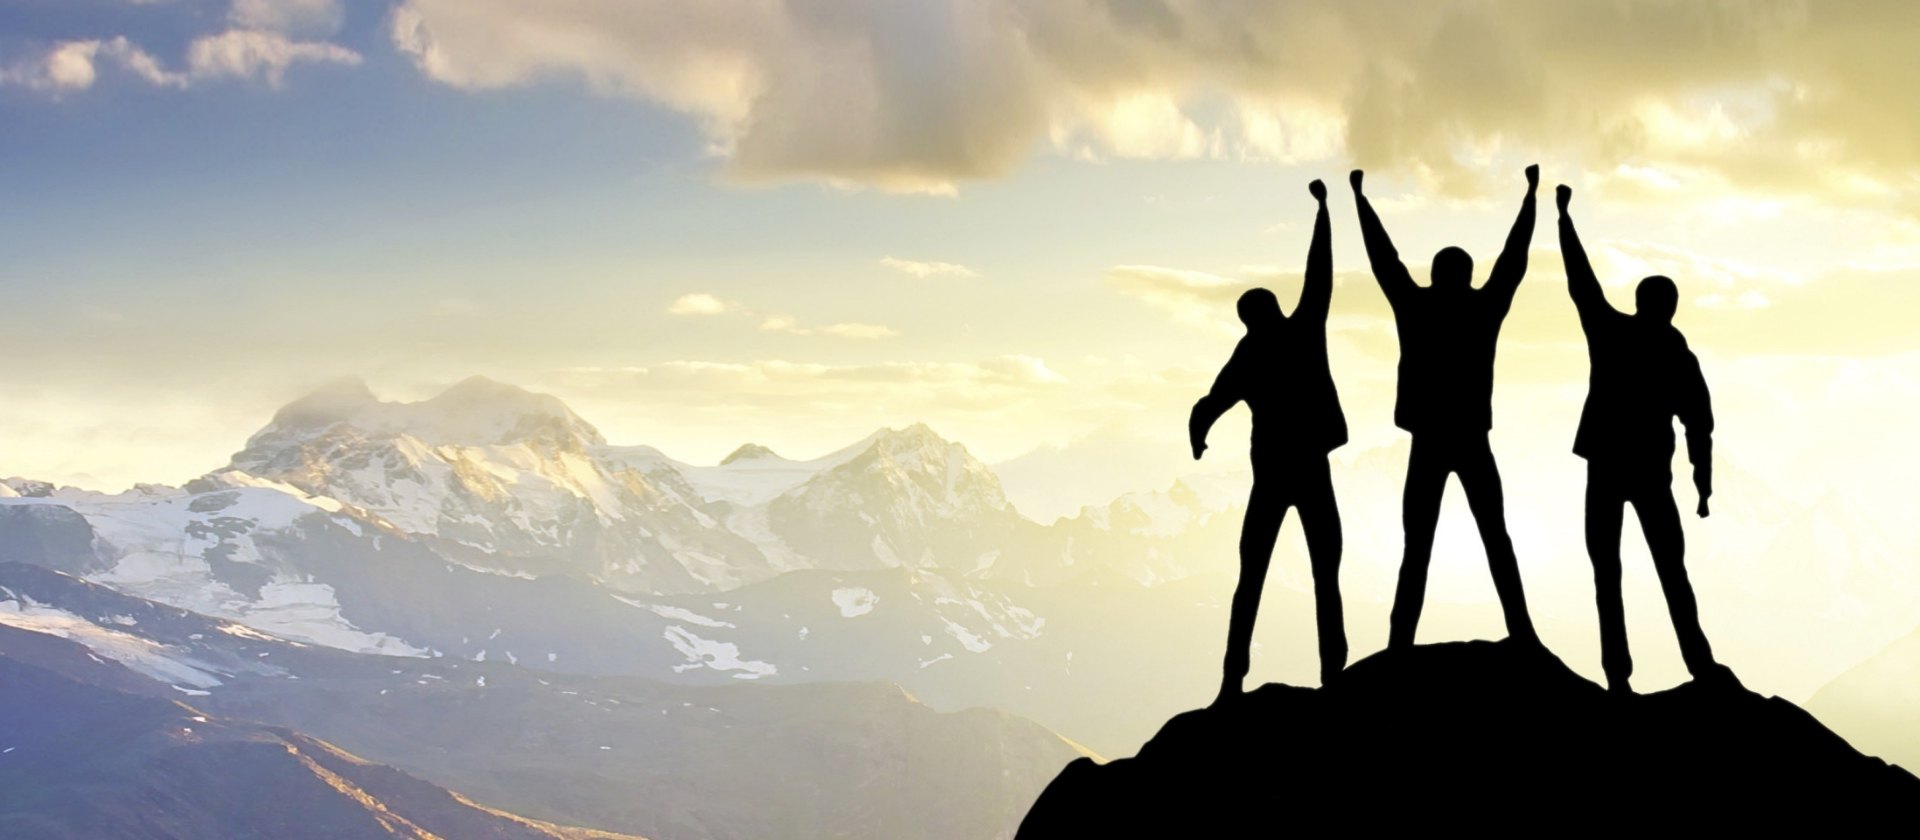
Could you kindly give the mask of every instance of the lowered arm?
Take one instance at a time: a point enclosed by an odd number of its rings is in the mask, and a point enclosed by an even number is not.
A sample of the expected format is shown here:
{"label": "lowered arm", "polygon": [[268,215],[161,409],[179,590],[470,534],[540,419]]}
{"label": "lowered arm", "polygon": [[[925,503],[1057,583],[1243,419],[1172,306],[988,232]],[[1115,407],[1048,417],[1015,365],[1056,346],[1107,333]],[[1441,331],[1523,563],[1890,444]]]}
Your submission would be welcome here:
{"label": "lowered arm", "polygon": [[1209,393],[1196,402],[1190,415],[1189,426],[1190,444],[1195,459],[1199,460],[1207,447],[1206,438],[1211,428],[1220,417],[1245,397],[1244,383],[1246,362],[1245,338],[1219,373]]}
{"label": "lowered arm", "polygon": [[1710,395],[1697,357],[1690,350],[1685,352],[1678,416],[1685,427],[1685,435],[1689,461],[1692,465],[1693,479],[1699,497],[1698,516],[1705,517],[1709,514],[1708,500],[1712,493],[1712,435],[1714,424]]}

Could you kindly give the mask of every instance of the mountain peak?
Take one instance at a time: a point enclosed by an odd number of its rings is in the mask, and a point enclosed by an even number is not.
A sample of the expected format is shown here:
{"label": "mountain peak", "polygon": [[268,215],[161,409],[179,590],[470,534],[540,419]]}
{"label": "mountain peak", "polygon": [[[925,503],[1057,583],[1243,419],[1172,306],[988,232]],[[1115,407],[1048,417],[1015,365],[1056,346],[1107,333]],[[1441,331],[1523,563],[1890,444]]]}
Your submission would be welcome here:
{"label": "mountain peak", "polygon": [[1376,831],[1498,825],[1524,831],[1567,825],[1570,818],[1621,829],[1675,820],[1731,832],[1805,825],[1843,833],[1885,824],[1920,801],[1920,779],[1900,768],[1861,754],[1794,705],[1731,685],[1690,683],[1662,693],[1618,697],[1574,673],[1548,652],[1504,642],[1463,642],[1385,651],[1353,664],[1334,685],[1316,690],[1271,683],[1230,703],[1176,716],[1132,758],[1101,765],[1077,759],[1044,791],[1020,827],[1019,838],[1075,836],[1199,836],[1234,832],[1282,819],[1270,804],[1275,791],[1311,806],[1285,815],[1287,829],[1312,831],[1364,822]]}
{"label": "mountain peak", "polygon": [[360,377],[338,378],[278,410],[272,423],[249,442],[249,449],[283,437],[302,438],[342,423],[375,435],[409,435],[431,445],[489,445],[553,433],[588,445],[605,443],[597,430],[570,410],[560,399],[477,375],[454,384],[430,399],[413,402],[391,402],[378,399]]}
{"label": "mountain peak", "polygon": [[351,414],[371,405],[377,405],[379,401],[362,378],[350,375],[336,378],[282,407],[276,414],[274,422],[296,424],[314,420],[330,419]]}
{"label": "mountain peak", "polygon": [[480,402],[533,399],[552,399],[513,384],[501,382],[485,376],[476,374],[461,380],[445,389],[429,401],[470,402]]}
{"label": "mountain peak", "polygon": [[911,446],[944,446],[952,443],[937,432],[924,422],[916,422],[910,425],[896,429],[890,427],[879,429],[867,439],[872,442],[892,446],[906,445]]}
{"label": "mountain peak", "polygon": [[744,460],[771,460],[786,461],[769,447],[753,443],[745,443],[728,455],[718,463],[722,466]]}

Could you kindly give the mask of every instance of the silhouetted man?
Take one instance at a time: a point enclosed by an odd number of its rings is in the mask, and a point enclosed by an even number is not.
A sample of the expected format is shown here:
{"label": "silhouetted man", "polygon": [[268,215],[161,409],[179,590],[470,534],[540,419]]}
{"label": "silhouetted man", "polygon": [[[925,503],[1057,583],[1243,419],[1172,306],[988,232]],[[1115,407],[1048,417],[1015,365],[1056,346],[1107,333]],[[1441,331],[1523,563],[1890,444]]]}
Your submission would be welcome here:
{"label": "silhouetted man", "polygon": [[1251,635],[1271,555],[1287,509],[1297,506],[1308,546],[1315,592],[1322,683],[1330,682],[1345,668],[1347,653],[1338,575],[1343,539],[1326,455],[1347,441],[1347,430],[1328,362],[1326,326],[1332,288],[1331,246],[1325,186],[1315,179],[1309,190],[1319,204],[1300,299],[1292,316],[1283,315],[1275,295],[1261,287],[1245,292],[1237,302],[1238,315],[1248,329],[1207,395],[1195,403],[1190,420],[1190,441],[1195,459],[1202,457],[1208,432],[1218,418],[1237,403],[1244,400],[1255,417],[1250,450],[1254,479],[1240,540],[1240,575],[1232,603],[1220,701],[1239,696],[1250,662]]}
{"label": "silhouetted man", "polygon": [[1395,423],[1414,437],[1403,495],[1404,554],[1391,618],[1390,647],[1412,646],[1421,612],[1440,506],[1448,474],[1458,475],[1483,541],[1510,638],[1531,643],[1538,641],[1528,613],[1516,558],[1505,524],[1502,483],[1489,444],[1495,352],[1499,330],[1527,269],[1528,249],[1534,227],[1538,167],[1526,167],[1528,190],[1504,248],[1482,289],[1472,287],[1472,258],[1457,246],[1443,249],[1434,256],[1429,287],[1416,285],[1363,192],[1361,170],[1350,175],[1371,268],[1394,313],[1400,347]]}
{"label": "silhouetted man", "polygon": [[1585,537],[1594,569],[1604,668],[1611,691],[1628,692],[1632,666],[1623,614],[1620,547],[1624,505],[1633,503],[1668,604],[1685,663],[1695,679],[1731,680],[1732,672],[1715,662],[1698,617],[1696,601],[1684,568],[1684,534],[1671,487],[1671,461],[1675,450],[1674,417],[1683,422],[1698,499],[1697,515],[1707,517],[1711,486],[1711,435],[1714,425],[1709,394],[1698,360],[1671,321],[1677,309],[1678,289],[1667,276],[1648,276],[1637,285],[1635,314],[1622,314],[1608,303],[1567,213],[1572,190],[1564,184],[1557,189],[1560,241],[1571,295],[1589,344],[1590,383],[1573,450],[1588,461]]}

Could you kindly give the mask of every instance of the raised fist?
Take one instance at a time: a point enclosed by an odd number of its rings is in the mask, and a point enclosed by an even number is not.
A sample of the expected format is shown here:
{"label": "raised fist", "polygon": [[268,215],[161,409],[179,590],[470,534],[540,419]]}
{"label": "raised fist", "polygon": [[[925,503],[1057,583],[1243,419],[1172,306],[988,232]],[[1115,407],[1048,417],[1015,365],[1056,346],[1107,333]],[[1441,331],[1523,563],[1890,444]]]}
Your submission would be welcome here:
{"label": "raised fist", "polygon": [[1539,168],[1537,164],[1530,165],[1525,168],[1525,174],[1530,190],[1537,188],[1539,179]]}
{"label": "raised fist", "polygon": [[1351,171],[1349,179],[1352,188],[1355,193],[1361,192],[1364,174],[1363,170],[1356,169]]}
{"label": "raised fist", "polygon": [[1572,194],[1572,189],[1568,186],[1563,184],[1556,187],[1556,199],[1557,205],[1561,213],[1565,213],[1570,202]]}
{"label": "raised fist", "polygon": [[1324,183],[1320,179],[1315,179],[1308,184],[1310,194],[1318,201],[1325,202],[1327,194]]}

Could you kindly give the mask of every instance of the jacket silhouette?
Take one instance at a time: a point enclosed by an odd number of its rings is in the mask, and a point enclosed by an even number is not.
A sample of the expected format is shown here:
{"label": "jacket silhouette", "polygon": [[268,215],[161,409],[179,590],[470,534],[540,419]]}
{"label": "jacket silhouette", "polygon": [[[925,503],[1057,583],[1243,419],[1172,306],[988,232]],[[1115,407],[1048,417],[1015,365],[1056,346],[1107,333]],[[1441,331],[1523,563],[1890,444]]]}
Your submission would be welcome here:
{"label": "jacket silhouette", "polygon": [[1291,317],[1282,313],[1275,295],[1263,288],[1248,290],[1237,302],[1238,315],[1248,329],[1207,394],[1194,405],[1188,426],[1195,459],[1204,453],[1206,436],[1218,418],[1237,403],[1245,402],[1253,415],[1251,456],[1254,478],[1240,540],[1240,576],[1233,598],[1220,699],[1238,697],[1249,666],[1251,638],[1262,588],[1278,533],[1289,506],[1298,508],[1307,542],[1314,581],[1322,681],[1331,681],[1345,667],[1347,652],[1337,572],[1344,542],[1326,454],[1347,442],[1347,430],[1328,362],[1326,325],[1332,289],[1331,243],[1324,185],[1316,179],[1309,188],[1319,205],[1300,299]]}
{"label": "jacket silhouette", "polygon": [[1709,392],[1698,360],[1671,321],[1677,309],[1678,291],[1672,279],[1657,275],[1644,278],[1636,288],[1636,311],[1630,316],[1609,305],[1567,212],[1572,190],[1558,187],[1559,233],[1569,290],[1587,338],[1591,381],[1572,450],[1589,462],[1585,503],[1586,539],[1594,570],[1602,639],[1603,668],[1611,689],[1627,693],[1632,670],[1622,606],[1620,544],[1625,504],[1633,504],[1647,540],[1686,665],[1696,679],[1731,679],[1731,672],[1715,661],[1699,620],[1696,601],[1684,567],[1684,534],[1671,487],[1671,461],[1675,449],[1674,418],[1685,424],[1688,454],[1699,499],[1697,515],[1709,515],[1713,419]]}
{"label": "jacket silhouette", "polygon": [[1528,249],[1534,227],[1538,167],[1526,168],[1528,189],[1514,224],[1483,288],[1472,287],[1473,259],[1461,248],[1447,247],[1434,256],[1429,287],[1416,285],[1363,191],[1363,173],[1357,169],[1350,176],[1372,273],[1393,310],[1400,346],[1395,424],[1413,435],[1402,508],[1405,548],[1391,619],[1389,646],[1412,646],[1422,608],[1434,536],[1447,475],[1457,473],[1481,535],[1510,636],[1524,642],[1538,642],[1527,608],[1515,553],[1505,525],[1503,489],[1489,443],[1495,353],[1499,331],[1527,269]]}

